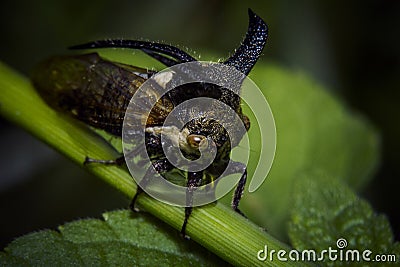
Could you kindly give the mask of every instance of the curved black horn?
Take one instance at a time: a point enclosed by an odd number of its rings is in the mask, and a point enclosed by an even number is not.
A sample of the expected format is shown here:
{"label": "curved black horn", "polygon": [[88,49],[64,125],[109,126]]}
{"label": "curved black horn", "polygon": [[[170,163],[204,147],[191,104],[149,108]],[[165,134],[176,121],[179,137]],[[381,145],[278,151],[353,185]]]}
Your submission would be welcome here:
{"label": "curved black horn", "polygon": [[249,18],[249,24],[245,39],[243,41],[240,46],[231,57],[224,62],[224,64],[234,67],[246,75],[248,75],[260,56],[264,47],[265,46],[268,34],[268,28],[266,23],[250,9],[248,10]]}
{"label": "curved black horn", "polygon": [[181,63],[193,61],[197,60],[185,52],[176,47],[170,45],[153,42],[142,41],[130,40],[99,40],[101,41],[96,41],[74,46],[68,47],[71,49],[81,49],[104,48],[124,48],[137,49],[144,50],[144,52],[154,52],[164,54],[169,56],[175,59],[177,63]]}

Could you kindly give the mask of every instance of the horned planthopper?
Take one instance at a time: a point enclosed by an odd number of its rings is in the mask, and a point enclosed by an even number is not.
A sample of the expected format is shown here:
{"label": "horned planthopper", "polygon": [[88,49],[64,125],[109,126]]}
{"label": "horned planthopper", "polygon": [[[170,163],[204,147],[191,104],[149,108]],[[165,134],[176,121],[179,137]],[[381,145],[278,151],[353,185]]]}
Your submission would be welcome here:
{"label": "horned planthopper", "polygon": [[[185,236],[187,223],[193,208],[191,195],[196,188],[202,185],[212,183],[226,168],[230,159],[231,148],[237,146],[242,136],[232,139],[217,119],[209,119],[209,116],[199,116],[186,124],[178,132],[169,130],[162,124],[175,107],[189,99],[201,97],[212,98],[222,102],[234,110],[247,131],[250,126],[250,121],[242,112],[240,96],[227,89],[212,84],[202,83],[192,83],[172,90],[163,95],[158,95],[159,99],[151,110],[146,120],[145,127],[146,148],[152,167],[166,179],[171,176],[177,176],[177,180],[186,187],[186,200],[185,215],[181,230],[181,234]],[[91,126],[105,131],[114,136],[121,136],[125,114],[132,97],[143,84],[158,72],[103,59],[96,53],[78,55],[53,57],[39,64],[32,74],[33,85],[48,105],[60,112],[65,113]],[[246,36],[239,47],[235,51],[223,64],[234,68],[245,75],[248,75],[260,56],[266,43],[268,31],[267,26],[261,18],[249,9],[249,24]],[[75,49],[126,48],[140,50],[169,67],[184,63],[195,62],[195,58],[174,46],[154,42],[127,40],[101,40],[71,47]],[[178,170],[167,158],[162,147],[161,132],[173,139],[179,134],[179,142],[183,155],[190,160],[196,160],[199,156],[199,150],[210,141],[216,143],[216,154],[212,163],[205,170],[185,172]],[[238,207],[245,186],[247,175],[246,164],[234,162],[229,172],[242,174],[234,192],[232,200],[232,209],[242,214]],[[84,163],[124,164],[124,157],[113,160],[98,160],[87,157]],[[130,206],[135,211],[135,201],[146,186],[146,177],[139,186]],[[148,91],[148,97],[153,97],[154,92]],[[211,114],[217,118],[219,114]],[[193,75],[189,71],[186,75]]]}

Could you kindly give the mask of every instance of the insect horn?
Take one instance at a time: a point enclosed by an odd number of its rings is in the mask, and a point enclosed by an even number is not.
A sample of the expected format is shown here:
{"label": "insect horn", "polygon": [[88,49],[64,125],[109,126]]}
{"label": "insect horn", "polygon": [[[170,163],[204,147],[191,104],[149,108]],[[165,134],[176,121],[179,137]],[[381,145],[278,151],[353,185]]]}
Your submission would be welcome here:
{"label": "insect horn", "polygon": [[[162,63],[167,63],[174,64],[186,62],[196,61],[197,60],[185,52],[178,48],[170,45],[153,42],[144,41],[128,40],[116,39],[118,40],[101,40],[73,46],[69,47],[69,49],[82,49],[105,48],[122,48],[139,49],[161,61]],[[175,60],[170,60],[162,55],[167,55]],[[165,62],[160,60],[161,57]]]}
{"label": "insect horn", "polygon": [[246,75],[248,75],[260,56],[265,45],[267,40],[268,32],[268,27],[266,23],[257,15],[250,9],[248,9],[249,19],[249,24],[245,39],[243,41],[239,47],[231,57],[224,62],[224,64],[234,67]]}

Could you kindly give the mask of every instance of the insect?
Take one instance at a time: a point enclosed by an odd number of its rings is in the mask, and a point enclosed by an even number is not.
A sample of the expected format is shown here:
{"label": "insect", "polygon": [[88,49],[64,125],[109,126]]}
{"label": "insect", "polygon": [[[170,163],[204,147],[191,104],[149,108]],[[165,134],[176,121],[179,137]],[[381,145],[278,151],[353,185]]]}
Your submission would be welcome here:
{"label": "insect", "polygon": [[[131,98],[142,84],[157,72],[103,59],[96,53],[79,55],[53,57],[42,63],[35,69],[32,75],[32,83],[47,104],[56,110],[67,114],[91,126],[105,131],[115,136],[121,136],[124,117],[126,110]],[[184,173],[177,179],[186,185],[186,200],[185,215],[181,230],[181,235],[186,236],[186,226],[193,209],[192,200],[193,191],[198,187],[211,182],[224,171],[230,159],[230,152],[232,148],[238,145],[238,141],[230,140],[224,128],[215,120],[208,119],[200,117],[186,124],[181,131],[183,146],[182,153],[189,159],[193,160],[198,157],[200,148],[204,142],[211,139],[216,145],[217,149],[216,156],[211,165],[204,170]],[[249,119],[242,113],[240,96],[226,89],[208,84],[198,83],[185,86],[179,90],[172,90],[159,99],[151,111],[146,123],[146,148],[151,160],[152,165],[157,172],[164,176],[176,172],[176,168],[167,160],[161,146],[160,132],[164,130],[162,126],[165,119],[174,107],[188,99],[205,96],[216,99],[223,102],[234,110],[248,131],[250,124]],[[249,26],[245,37],[238,49],[223,64],[233,67],[247,76],[260,56],[267,40],[268,30],[266,23],[258,16],[249,9]],[[197,61],[192,56],[174,46],[153,42],[126,40],[101,40],[71,47],[75,49],[122,48],[138,49],[167,66],[172,66],[182,63]],[[231,205],[234,210],[243,215],[238,206],[243,193],[247,177],[246,165],[235,161],[229,173],[243,173],[234,192]],[[115,160],[97,160],[86,157],[85,163],[121,164],[125,161],[122,157]],[[146,185],[140,184],[130,206],[135,211],[135,201]]]}

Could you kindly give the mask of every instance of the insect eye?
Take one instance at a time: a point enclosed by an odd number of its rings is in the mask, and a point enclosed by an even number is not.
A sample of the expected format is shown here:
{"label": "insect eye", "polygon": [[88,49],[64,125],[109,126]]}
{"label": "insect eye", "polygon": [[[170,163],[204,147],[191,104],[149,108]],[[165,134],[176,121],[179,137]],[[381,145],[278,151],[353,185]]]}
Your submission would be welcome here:
{"label": "insect eye", "polygon": [[202,142],[203,142],[207,140],[205,136],[192,134],[187,136],[187,142],[190,146],[190,147],[198,149]]}

